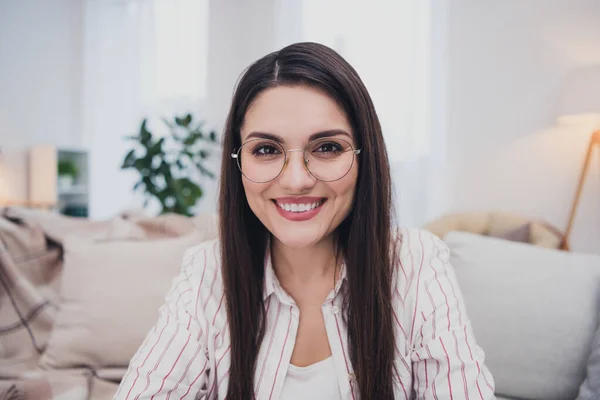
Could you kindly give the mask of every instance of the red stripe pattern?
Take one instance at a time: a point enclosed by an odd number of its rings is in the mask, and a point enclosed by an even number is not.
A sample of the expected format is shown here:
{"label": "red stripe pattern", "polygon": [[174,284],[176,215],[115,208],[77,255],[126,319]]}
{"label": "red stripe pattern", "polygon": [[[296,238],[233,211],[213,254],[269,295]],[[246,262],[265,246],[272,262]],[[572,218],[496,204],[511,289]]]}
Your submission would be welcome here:
{"label": "red stripe pattern", "polygon": [[[449,261],[449,250],[443,242],[429,233],[414,229],[401,229],[394,237],[395,282],[392,288],[393,314],[396,336],[394,371],[395,399],[494,399],[494,381],[484,362],[484,352],[476,343],[460,289]],[[116,400],[193,399],[217,400],[225,398],[229,379],[230,355],[230,341],[219,261],[219,245],[217,240],[204,243],[189,250],[184,257],[181,273],[174,279],[172,288],[159,312],[158,320],[135,355],[115,397]],[[279,285],[268,255],[265,261],[265,312],[267,320],[265,336],[259,354],[255,376],[255,395],[257,399],[279,399],[294,347],[299,321],[299,311],[293,300]],[[323,313],[340,391],[340,399],[358,400],[358,389],[348,350],[347,333],[342,310],[342,290],[346,277],[344,268],[341,280],[323,305]]]}

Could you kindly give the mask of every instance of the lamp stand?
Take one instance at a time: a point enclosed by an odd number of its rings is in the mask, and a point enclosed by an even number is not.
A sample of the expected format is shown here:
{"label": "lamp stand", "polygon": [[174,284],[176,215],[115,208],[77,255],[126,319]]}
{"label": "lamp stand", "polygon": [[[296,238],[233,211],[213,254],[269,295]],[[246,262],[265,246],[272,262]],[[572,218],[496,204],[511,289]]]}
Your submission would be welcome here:
{"label": "lamp stand", "polygon": [[576,194],[572,205],[567,227],[561,246],[561,249],[566,250],[569,248],[568,240],[571,233],[576,213],[583,187],[591,162],[592,153],[595,145],[600,145],[600,129],[592,134],[585,159],[582,171],[581,172]]}

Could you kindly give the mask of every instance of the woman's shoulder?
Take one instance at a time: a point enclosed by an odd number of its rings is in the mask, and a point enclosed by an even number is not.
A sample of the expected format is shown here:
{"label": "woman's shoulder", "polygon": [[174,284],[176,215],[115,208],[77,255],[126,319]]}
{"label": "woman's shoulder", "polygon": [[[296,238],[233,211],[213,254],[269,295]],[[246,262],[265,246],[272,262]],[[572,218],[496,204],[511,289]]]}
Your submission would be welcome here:
{"label": "woman's shoulder", "polygon": [[188,248],[184,254],[184,260],[192,259],[196,259],[200,255],[220,255],[220,241],[217,237],[213,239],[207,240]]}
{"label": "woman's shoulder", "polygon": [[221,255],[220,243],[218,239],[205,241],[187,249],[183,255],[182,268],[179,280],[188,282],[183,288],[181,293],[190,292],[187,306],[190,312],[205,323],[209,323],[218,329],[223,326],[226,320],[225,308],[221,307],[224,296],[224,288],[221,270]]}
{"label": "woman's shoulder", "polygon": [[403,252],[410,251],[424,252],[431,251],[437,251],[447,248],[446,244],[437,236],[429,231],[420,228],[398,227],[392,232],[392,239],[395,245],[394,248],[397,250],[402,250]]}
{"label": "woman's shoulder", "polygon": [[448,247],[439,237],[424,229],[401,227],[396,229],[392,237],[393,242],[392,251],[394,252],[393,259],[394,270],[398,272],[398,280],[410,284],[410,281],[416,280],[424,273],[430,272],[435,273],[436,269],[445,268],[449,257],[449,251]]}
{"label": "woman's shoulder", "polygon": [[184,272],[193,283],[198,283],[200,291],[207,286],[214,286],[215,281],[221,279],[221,274],[217,273],[220,269],[221,262],[220,243],[219,239],[213,239],[202,242],[187,249],[184,253],[182,263]]}

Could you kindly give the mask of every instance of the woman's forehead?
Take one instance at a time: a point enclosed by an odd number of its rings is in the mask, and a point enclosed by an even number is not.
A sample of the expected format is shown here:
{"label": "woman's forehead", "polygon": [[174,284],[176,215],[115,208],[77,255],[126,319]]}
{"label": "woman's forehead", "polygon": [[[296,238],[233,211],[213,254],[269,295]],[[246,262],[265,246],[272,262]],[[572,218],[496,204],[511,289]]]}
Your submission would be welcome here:
{"label": "woman's forehead", "polygon": [[341,130],[352,134],[351,128],[345,113],[341,107],[328,95],[317,89],[305,86],[279,86],[265,90],[253,102],[246,113],[241,131],[242,141],[252,132],[262,132],[274,134],[283,137],[286,141],[303,140],[318,132],[333,130]]}

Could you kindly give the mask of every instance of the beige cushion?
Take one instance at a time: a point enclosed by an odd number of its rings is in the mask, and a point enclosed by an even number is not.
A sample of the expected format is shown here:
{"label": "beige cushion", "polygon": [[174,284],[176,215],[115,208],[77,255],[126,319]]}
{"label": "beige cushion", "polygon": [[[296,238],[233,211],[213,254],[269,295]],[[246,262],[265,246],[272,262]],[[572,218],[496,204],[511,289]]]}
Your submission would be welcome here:
{"label": "beige cushion", "polygon": [[217,237],[217,228],[218,220],[216,214],[203,213],[193,217],[187,217],[182,215],[172,214],[166,214],[155,217],[135,217],[129,218],[138,226],[143,229],[147,238],[168,237],[173,237],[182,235],[193,230],[198,230],[202,231],[205,237],[209,240]]}
{"label": "beige cushion", "polygon": [[562,241],[562,236],[558,234],[545,225],[538,223],[531,223],[531,242],[539,246],[550,248],[558,248]]}
{"label": "beige cushion", "polygon": [[527,223],[516,228],[500,233],[496,237],[512,241],[525,243],[529,243],[531,239],[531,223]]}
{"label": "beige cushion", "polygon": [[490,222],[489,230],[486,234],[493,237],[498,237],[506,232],[517,228],[527,223],[528,219],[522,216],[507,213],[497,212],[493,212],[489,214]]}
{"label": "beige cushion", "polygon": [[62,283],[60,310],[47,349],[39,363],[42,368],[66,368],[85,365],[97,368],[127,366],[131,358],[156,320],[158,309],[162,304],[173,279],[180,270],[181,259],[186,249],[206,240],[214,238],[217,230],[209,223],[215,219],[210,217],[204,231],[195,229],[181,236],[148,240],[88,241],[70,237],[65,243],[65,262]]}
{"label": "beige cushion", "polygon": [[551,225],[542,221],[532,220],[524,216],[505,212],[491,212],[487,213],[479,212],[473,212],[471,213],[460,213],[444,215],[425,225],[424,228],[437,236],[442,237],[448,233],[454,231],[459,231],[506,239],[516,241],[525,242],[548,248],[559,248],[562,240],[562,233]]}
{"label": "beige cushion", "polygon": [[460,213],[445,215],[431,222],[425,226],[425,229],[437,236],[442,237],[447,233],[453,231],[463,231],[481,234],[486,234],[489,230],[489,225],[490,219],[487,213],[479,212],[481,213]]}

